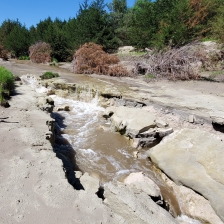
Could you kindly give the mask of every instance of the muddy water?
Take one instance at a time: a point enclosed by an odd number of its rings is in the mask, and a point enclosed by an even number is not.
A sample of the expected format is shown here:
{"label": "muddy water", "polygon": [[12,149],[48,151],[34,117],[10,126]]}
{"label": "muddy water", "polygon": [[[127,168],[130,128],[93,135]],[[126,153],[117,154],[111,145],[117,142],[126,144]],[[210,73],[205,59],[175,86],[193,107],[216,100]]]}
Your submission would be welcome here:
{"label": "muddy water", "polygon": [[75,158],[77,166],[83,171],[99,177],[102,183],[114,180],[118,180],[121,181],[132,172],[139,172],[143,171],[146,175],[152,179],[160,186],[163,197],[168,203],[172,205],[171,208],[174,214],[178,215],[181,213],[176,199],[169,188],[167,188],[154,169],[152,164],[147,157],[144,149],[140,154],[138,159],[133,156],[134,149],[129,144],[128,140],[123,136],[117,133],[110,132],[109,128],[110,124],[102,116],[104,109],[101,107],[97,106],[96,100],[89,102],[82,102],[70,99],[67,99],[56,96],[50,96],[55,100],[55,109],[69,105],[71,111],[60,111],[54,112],[54,116],[59,120],[59,124],[62,135],[69,143],[75,151]]}
{"label": "muddy water", "polygon": [[[132,172],[144,172],[146,175],[157,183],[161,190],[163,197],[169,204],[171,213],[176,216],[181,214],[181,212],[176,198],[171,189],[167,187],[161,179],[144,152],[147,150],[142,150],[139,155],[139,159],[133,156],[134,149],[128,145],[128,140],[124,137],[117,133],[111,132],[109,129],[110,123],[103,118],[102,115],[104,110],[105,109],[97,105],[97,97],[90,102],[78,101],[71,98],[63,98],[55,95],[51,95],[55,103],[55,111],[53,115],[56,119],[62,136],[75,152],[75,159],[77,167],[83,171],[99,177],[100,181],[103,183],[115,180],[121,181]],[[48,91],[45,87],[41,86],[34,76],[25,76],[20,78],[24,84],[30,84],[38,93],[44,93]],[[63,107],[68,105],[71,111],[57,111],[57,108]],[[89,99],[88,94],[87,97]]]}

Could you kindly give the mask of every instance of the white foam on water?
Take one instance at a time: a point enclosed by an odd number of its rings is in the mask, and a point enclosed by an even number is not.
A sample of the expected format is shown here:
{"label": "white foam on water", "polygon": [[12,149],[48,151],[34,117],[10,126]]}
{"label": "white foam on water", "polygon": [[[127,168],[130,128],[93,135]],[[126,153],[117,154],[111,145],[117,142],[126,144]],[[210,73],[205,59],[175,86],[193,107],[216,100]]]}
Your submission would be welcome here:
{"label": "white foam on water", "polygon": [[180,215],[182,216],[179,216],[175,219],[182,224],[203,224],[198,220],[196,220],[189,217],[185,215]]}
{"label": "white foam on water", "polygon": [[124,168],[120,165],[122,164],[119,164],[119,162],[115,160],[115,158],[111,156],[107,156],[106,158],[109,162],[115,169],[116,170],[121,170]]}
{"label": "white foam on water", "polygon": [[62,137],[66,139],[69,143],[70,144],[72,144],[72,139],[71,141],[70,135],[66,134],[62,134]]}
{"label": "white foam on water", "polygon": [[33,88],[34,88],[37,93],[47,93],[48,91],[48,89],[41,85],[38,80],[36,76],[31,74],[29,76],[29,74],[27,75],[23,75],[20,77],[23,84],[25,84],[29,85]]}
{"label": "white foam on water", "polygon": [[129,158],[133,156],[131,155],[124,149],[118,149],[118,153],[119,152],[127,158]]}
{"label": "white foam on water", "polygon": [[91,149],[79,149],[79,151],[80,151],[84,154],[91,156],[97,156],[97,153]]}
{"label": "white foam on water", "polygon": [[66,119],[63,120],[63,125],[67,126],[75,131],[75,134],[70,136],[72,140],[72,145],[75,151],[81,148],[89,149],[88,145],[92,145],[90,143],[95,141],[95,131],[96,125],[98,121],[99,114],[101,114],[104,109],[96,104],[95,101],[93,102],[88,103],[75,100],[71,99],[64,98],[54,95],[51,96],[55,103],[55,107],[58,108],[66,106],[69,106],[70,111],[60,111],[54,112],[59,114]]}
{"label": "white foam on water", "polygon": [[120,170],[117,172],[116,173],[117,176],[130,173],[130,170],[126,169],[122,170]]}

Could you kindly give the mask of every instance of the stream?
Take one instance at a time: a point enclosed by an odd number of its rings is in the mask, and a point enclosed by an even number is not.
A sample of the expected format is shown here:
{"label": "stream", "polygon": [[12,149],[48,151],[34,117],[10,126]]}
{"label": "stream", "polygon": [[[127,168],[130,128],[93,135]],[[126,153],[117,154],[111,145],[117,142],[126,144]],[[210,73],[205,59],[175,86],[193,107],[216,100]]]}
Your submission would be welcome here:
{"label": "stream", "polygon": [[[74,159],[76,167],[83,172],[88,172],[90,175],[98,177],[102,185],[107,182],[112,181],[123,181],[130,173],[137,172],[142,172],[156,183],[160,188],[163,199],[167,202],[170,212],[175,216],[181,215],[181,213],[177,199],[170,188],[166,185],[157,172],[153,165],[147,157],[145,153],[147,149],[140,150],[137,159],[134,155],[135,149],[129,145],[129,140],[118,133],[112,132],[110,130],[110,122],[106,120],[103,117],[104,108],[98,105],[97,93],[95,98],[90,100],[88,98],[87,102],[76,100],[77,97],[69,97],[67,98],[54,95],[49,96],[54,100],[55,107],[52,116],[56,121],[60,133],[66,144],[70,145],[74,151],[75,158]],[[23,83],[31,85],[39,93],[45,93],[49,90],[39,84],[35,77],[31,76],[21,77]],[[69,111],[61,110],[58,108],[64,108],[65,106],[69,106]]]}
{"label": "stream", "polygon": [[[75,159],[77,167],[82,171],[87,172],[91,175],[99,178],[102,184],[111,181],[123,181],[130,173],[137,172],[144,172],[146,176],[155,181],[160,188],[164,199],[168,202],[173,214],[180,215],[180,209],[176,198],[173,194],[171,189],[166,186],[157,173],[153,165],[147,157],[145,153],[147,149],[141,150],[137,159],[133,153],[137,150],[129,145],[129,140],[117,133],[109,131],[110,122],[104,119],[103,116],[104,108],[97,105],[97,98],[93,99],[89,102],[79,101],[60,97],[52,94],[51,97],[55,103],[55,111],[53,115],[57,122],[62,136],[72,147],[75,152]],[[70,111],[56,111],[60,108],[64,108],[65,106],[69,106]]]}

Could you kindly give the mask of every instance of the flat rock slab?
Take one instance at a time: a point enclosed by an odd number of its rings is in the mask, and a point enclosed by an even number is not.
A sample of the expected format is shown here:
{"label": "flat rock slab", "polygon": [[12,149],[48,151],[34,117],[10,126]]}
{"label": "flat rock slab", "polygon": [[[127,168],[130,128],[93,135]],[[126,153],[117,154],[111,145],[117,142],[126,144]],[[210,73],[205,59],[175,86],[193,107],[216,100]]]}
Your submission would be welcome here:
{"label": "flat rock slab", "polygon": [[105,112],[105,116],[112,114],[111,119],[112,125],[114,130],[120,132],[124,131],[124,133],[122,134],[128,135],[135,136],[142,132],[146,131],[150,128],[152,128],[156,126],[155,120],[156,120],[155,116],[149,112],[140,108],[130,108],[122,106],[120,107],[116,107],[112,106],[107,108]]}
{"label": "flat rock slab", "polygon": [[224,221],[224,145],[223,141],[214,135],[197,129],[183,129],[176,132],[163,139],[161,143],[148,151],[148,155],[154,163],[170,177],[173,179],[176,184],[183,185],[188,187],[203,195],[207,199],[209,200],[213,208],[220,218]]}
{"label": "flat rock slab", "polygon": [[114,211],[124,219],[126,224],[144,224],[148,223],[157,224],[177,224],[178,222],[172,217],[170,213],[169,213],[158,205],[152,200],[148,194],[143,191],[139,191],[139,189],[132,186],[128,184],[126,185],[118,182],[114,183],[108,182],[104,187],[104,194],[105,198],[104,203],[110,207]]}

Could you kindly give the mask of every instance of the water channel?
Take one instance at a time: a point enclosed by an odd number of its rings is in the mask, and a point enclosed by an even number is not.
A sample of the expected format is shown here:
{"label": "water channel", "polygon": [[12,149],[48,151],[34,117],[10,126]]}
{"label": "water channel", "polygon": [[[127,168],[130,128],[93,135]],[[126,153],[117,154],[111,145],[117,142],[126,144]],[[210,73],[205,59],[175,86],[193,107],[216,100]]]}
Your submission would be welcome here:
{"label": "water channel", "polygon": [[62,108],[69,105],[70,111],[55,111],[53,115],[59,126],[62,137],[67,140],[75,152],[75,156],[76,164],[81,171],[87,172],[91,175],[98,176],[102,184],[111,181],[123,181],[131,172],[142,172],[158,184],[165,200],[172,205],[171,209],[173,213],[179,215],[180,211],[177,201],[171,190],[164,183],[159,176],[153,165],[147,157],[145,153],[147,149],[140,150],[140,155],[137,159],[133,153],[137,150],[129,145],[129,140],[117,133],[109,131],[110,122],[104,119],[102,115],[103,115],[104,108],[97,105],[97,99],[94,99],[89,102],[78,101],[73,99],[68,99],[53,95],[50,97],[52,97],[55,103],[55,108]]}
{"label": "water channel", "polygon": [[[55,107],[52,117],[56,120],[60,134],[64,140],[66,140],[65,144],[69,144],[74,151],[76,166],[82,171],[94,176],[98,176],[102,184],[111,181],[123,181],[130,173],[137,172],[142,172],[151,179],[155,181],[160,188],[163,197],[170,206],[171,213],[176,216],[181,214],[177,199],[170,188],[169,189],[160,177],[145,153],[147,149],[141,150],[138,159],[132,153],[137,150],[129,145],[129,140],[118,133],[112,132],[109,130],[110,122],[103,117],[104,108],[99,106],[97,97],[86,102],[77,100],[76,97],[72,98],[73,97],[66,98],[55,95],[51,95],[51,97],[54,101]],[[23,77],[22,79],[24,83],[29,84],[39,93],[43,93],[49,91],[44,87],[39,85],[33,76],[28,77]],[[58,111],[58,108],[62,108],[69,105],[69,111]]]}

